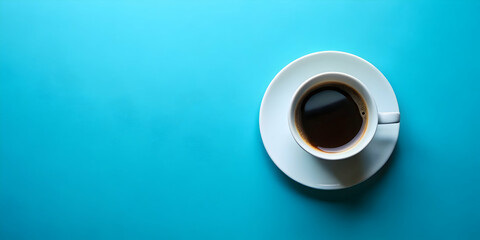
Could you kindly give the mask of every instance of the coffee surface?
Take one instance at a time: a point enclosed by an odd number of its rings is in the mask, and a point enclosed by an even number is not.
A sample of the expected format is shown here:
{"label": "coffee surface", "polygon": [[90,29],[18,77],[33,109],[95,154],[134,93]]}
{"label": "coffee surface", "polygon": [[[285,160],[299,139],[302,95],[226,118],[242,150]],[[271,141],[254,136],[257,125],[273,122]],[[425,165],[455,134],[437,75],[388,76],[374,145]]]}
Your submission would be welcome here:
{"label": "coffee surface", "polygon": [[332,152],[340,151],[352,145],[362,132],[363,126],[366,120],[366,111],[359,95],[352,89],[345,85],[329,85],[321,86],[309,92],[302,98],[297,107],[296,116],[296,122],[302,136],[310,145],[323,151]]}

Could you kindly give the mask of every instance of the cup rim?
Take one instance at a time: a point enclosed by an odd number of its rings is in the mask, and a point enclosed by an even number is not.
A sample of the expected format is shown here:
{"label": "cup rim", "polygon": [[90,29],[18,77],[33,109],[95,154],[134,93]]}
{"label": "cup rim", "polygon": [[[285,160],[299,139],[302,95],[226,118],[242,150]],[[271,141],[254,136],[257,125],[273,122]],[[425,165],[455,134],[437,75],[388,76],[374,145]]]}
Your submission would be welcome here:
{"label": "cup rim", "polygon": [[[378,110],[375,102],[367,87],[358,79],[348,74],[340,72],[324,72],[311,77],[301,84],[295,91],[290,102],[289,114],[288,119],[290,131],[296,143],[308,153],[318,158],[326,160],[342,160],[354,156],[363,150],[371,141],[377,129],[378,123]],[[302,138],[297,128],[295,121],[295,111],[302,96],[312,88],[316,86],[315,83],[309,87],[305,87],[320,78],[324,77],[333,75],[332,80],[326,80],[325,82],[337,81],[334,76],[337,76],[337,79],[341,77],[348,79],[352,82],[359,86],[353,86],[349,82],[345,82],[341,80],[337,80],[340,82],[347,85],[357,91],[367,104],[367,123],[365,127],[365,132],[361,138],[352,146],[345,150],[340,152],[325,152],[313,147]],[[317,82],[323,82],[321,80]]]}

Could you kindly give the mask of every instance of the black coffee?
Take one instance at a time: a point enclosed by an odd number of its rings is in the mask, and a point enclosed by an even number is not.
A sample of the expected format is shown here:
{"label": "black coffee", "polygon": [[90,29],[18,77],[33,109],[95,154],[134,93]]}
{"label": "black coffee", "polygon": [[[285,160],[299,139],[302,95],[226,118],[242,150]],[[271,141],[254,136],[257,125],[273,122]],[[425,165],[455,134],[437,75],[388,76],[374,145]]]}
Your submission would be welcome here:
{"label": "black coffee", "polygon": [[337,83],[328,83],[321,85],[306,93],[297,106],[296,111],[296,125],[302,137],[313,147],[326,152],[336,152],[344,150],[354,144],[362,135],[364,126],[367,120],[367,112],[364,101],[355,90],[343,84]]}

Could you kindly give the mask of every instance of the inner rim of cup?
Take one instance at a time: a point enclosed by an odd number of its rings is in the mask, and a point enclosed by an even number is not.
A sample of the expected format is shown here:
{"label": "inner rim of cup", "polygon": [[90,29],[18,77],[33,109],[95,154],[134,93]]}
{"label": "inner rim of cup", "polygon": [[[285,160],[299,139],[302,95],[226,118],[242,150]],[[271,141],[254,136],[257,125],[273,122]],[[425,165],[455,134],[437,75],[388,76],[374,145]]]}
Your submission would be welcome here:
{"label": "inner rim of cup", "polygon": [[[294,115],[295,125],[297,131],[304,142],[312,148],[319,151],[326,153],[339,153],[347,151],[352,148],[356,146],[361,138],[365,135],[367,127],[368,121],[368,111],[367,104],[359,92],[353,87],[343,82],[334,80],[329,80],[325,81],[316,83],[304,90],[296,104],[294,111]],[[359,109],[358,109],[364,119],[361,126],[359,130],[356,134],[353,139],[341,146],[332,148],[323,148],[319,146],[315,146],[309,141],[307,137],[304,129],[302,129],[301,124],[297,121],[299,118],[301,104],[309,94],[318,89],[322,87],[327,87],[329,86],[335,86],[343,90],[352,97],[352,99],[355,103]]]}
{"label": "inner rim of cup", "polygon": [[[296,91],[291,102],[289,121],[291,132],[296,141],[304,150],[317,157],[329,160],[337,160],[350,157],[356,154],[365,148],[371,140],[376,130],[372,124],[376,124],[378,120],[376,105],[370,95],[365,85],[355,78],[347,74],[334,72],[330,72],[317,75],[304,82]],[[362,133],[351,146],[349,146],[341,151],[335,152],[331,152],[323,151],[312,145],[304,138],[297,127],[296,118],[296,110],[302,99],[311,91],[323,85],[336,82],[346,85],[357,92],[360,97],[365,103],[367,117],[362,129]]]}

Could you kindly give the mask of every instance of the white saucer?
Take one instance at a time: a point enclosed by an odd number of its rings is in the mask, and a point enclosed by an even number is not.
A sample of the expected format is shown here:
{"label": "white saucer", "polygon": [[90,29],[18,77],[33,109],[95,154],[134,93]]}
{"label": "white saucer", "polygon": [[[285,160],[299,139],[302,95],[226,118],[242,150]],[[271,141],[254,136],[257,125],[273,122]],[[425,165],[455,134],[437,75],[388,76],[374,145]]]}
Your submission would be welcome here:
{"label": "white saucer", "polygon": [[296,60],[288,65],[277,74],[268,87],[261,104],[259,119],[261,136],[267,152],[277,167],[292,179],[304,185],[318,189],[340,189],[353,186],[364,181],[373,175],[387,162],[395,147],[398,138],[400,123],[379,125],[376,133],[372,141],[362,152],[351,158],[335,161],[322,160],[314,157],[303,150],[295,141],[290,133],[287,119],[289,103],[295,91],[301,83],[313,76],[325,72],[342,72],[354,76],[365,84],[373,96],[380,112],[398,112],[399,108],[394,91],[387,80],[380,71],[364,59],[348,53],[333,51],[326,51],[307,55]]}

